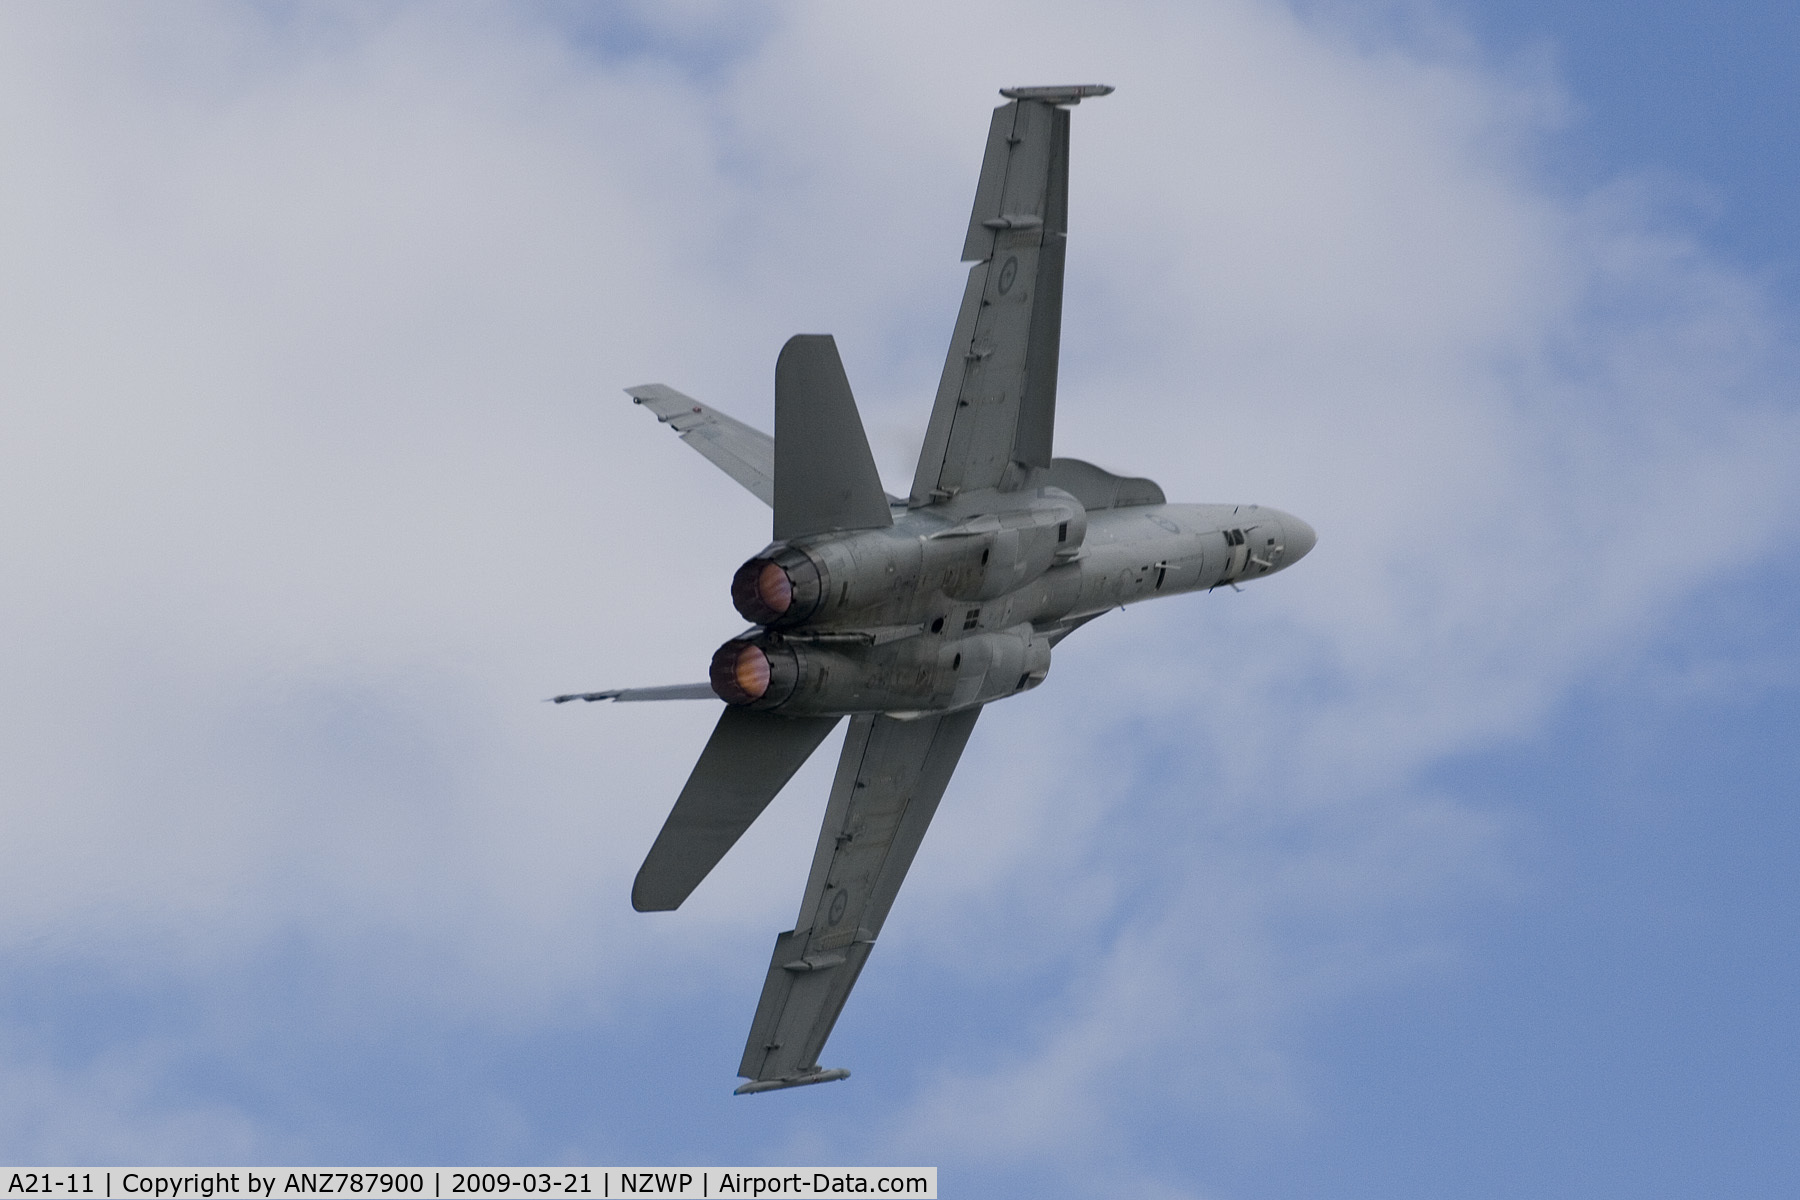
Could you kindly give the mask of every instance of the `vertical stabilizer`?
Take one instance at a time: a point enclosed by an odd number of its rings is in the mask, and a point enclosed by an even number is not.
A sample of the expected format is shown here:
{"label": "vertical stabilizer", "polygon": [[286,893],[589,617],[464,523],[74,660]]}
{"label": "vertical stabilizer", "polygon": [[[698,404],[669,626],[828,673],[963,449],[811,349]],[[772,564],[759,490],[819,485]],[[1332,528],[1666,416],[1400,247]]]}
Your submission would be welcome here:
{"label": "vertical stabilizer", "polygon": [[893,521],[834,339],[829,335],[796,335],[784,345],[776,365],[773,538],[778,542],[817,533],[889,527]]}

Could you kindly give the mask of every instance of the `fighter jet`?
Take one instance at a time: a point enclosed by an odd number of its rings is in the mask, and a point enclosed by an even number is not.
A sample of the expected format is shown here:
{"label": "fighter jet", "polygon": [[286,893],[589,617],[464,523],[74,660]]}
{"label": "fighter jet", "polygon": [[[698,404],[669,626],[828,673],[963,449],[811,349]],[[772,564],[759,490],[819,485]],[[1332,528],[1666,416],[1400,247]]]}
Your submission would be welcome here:
{"label": "fighter jet", "polygon": [[1033,689],[1048,677],[1055,645],[1082,625],[1121,605],[1250,582],[1291,566],[1315,545],[1315,531],[1294,515],[1252,504],[1168,504],[1158,484],[1052,454],[1065,254],[1070,108],[1111,89],[1108,85],[1008,88],[992,118],[961,259],[972,264],[909,496],[884,493],[833,337],[809,333],[789,339],[776,360],[774,438],[659,383],[626,390],[695,449],[773,509],[772,541],[732,576],[731,602],[752,626],[716,650],[707,683],[556,696],[555,700],[723,700],[719,721],[635,879],[631,900],[638,911],[676,910],[843,718],[850,719],[796,925],[778,936],[740,1066],[739,1095],[846,1078],[848,1070],[821,1068],[819,1056],[872,949],[983,707]]}

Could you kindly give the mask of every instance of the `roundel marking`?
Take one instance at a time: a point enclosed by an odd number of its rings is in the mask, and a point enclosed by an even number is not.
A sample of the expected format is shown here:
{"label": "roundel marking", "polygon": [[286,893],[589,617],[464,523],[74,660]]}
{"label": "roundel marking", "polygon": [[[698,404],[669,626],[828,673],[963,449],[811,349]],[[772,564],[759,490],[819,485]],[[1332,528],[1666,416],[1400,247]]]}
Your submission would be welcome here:
{"label": "roundel marking", "polygon": [[1018,261],[1016,256],[1009,256],[1001,268],[997,284],[997,292],[1002,295],[1007,294],[1014,282],[1018,271]]}
{"label": "roundel marking", "polygon": [[848,892],[840,888],[830,903],[828,914],[828,925],[835,925],[843,918],[848,904]]}

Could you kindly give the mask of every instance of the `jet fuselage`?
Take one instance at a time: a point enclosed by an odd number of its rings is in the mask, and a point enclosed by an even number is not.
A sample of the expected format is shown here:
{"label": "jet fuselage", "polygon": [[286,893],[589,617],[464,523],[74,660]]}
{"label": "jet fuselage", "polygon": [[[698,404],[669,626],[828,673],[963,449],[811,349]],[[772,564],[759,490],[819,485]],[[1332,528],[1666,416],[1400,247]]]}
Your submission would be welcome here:
{"label": "jet fuselage", "polygon": [[1316,535],[1304,521],[1270,507],[1160,503],[1089,511],[1069,492],[1047,486],[1024,492],[969,495],[950,504],[900,511],[890,528],[821,534],[772,544],[738,569],[732,595],[740,613],[762,627],[728,642],[715,654],[710,674],[715,692],[730,704],[796,715],[947,713],[1031,690],[1048,676],[1053,644],[1084,620],[1129,603],[1248,581],[1288,567],[1312,549]]}

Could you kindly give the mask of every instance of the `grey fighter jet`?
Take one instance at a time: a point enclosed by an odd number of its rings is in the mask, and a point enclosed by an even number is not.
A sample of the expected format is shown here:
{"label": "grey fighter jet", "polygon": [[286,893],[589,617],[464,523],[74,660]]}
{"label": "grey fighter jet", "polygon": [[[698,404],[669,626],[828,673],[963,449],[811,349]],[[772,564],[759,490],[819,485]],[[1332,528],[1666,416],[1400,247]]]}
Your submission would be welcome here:
{"label": "grey fighter jet", "polygon": [[631,901],[640,912],[677,909],[844,717],[850,721],[795,928],[778,936],[739,1071],[743,1094],[839,1079],[849,1072],[820,1068],[819,1055],[873,946],[983,706],[1035,688],[1047,678],[1056,644],[1089,620],[1128,603],[1249,582],[1294,564],[1314,546],[1315,532],[1297,517],[1259,505],[1169,505],[1157,484],[1052,454],[1066,234],[1070,107],[1110,86],[1010,88],[993,118],[961,258],[972,265],[909,497],[884,493],[833,338],[800,334],[786,343],[776,362],[774,439],[661,384],[627,389],[688,443],[773,509],[773,542],[739,567],[730,584],[733,605],[753,626],[717,649],[706,684],[582,693],[556,700],[718,699],[726,708],[635,879]]}

